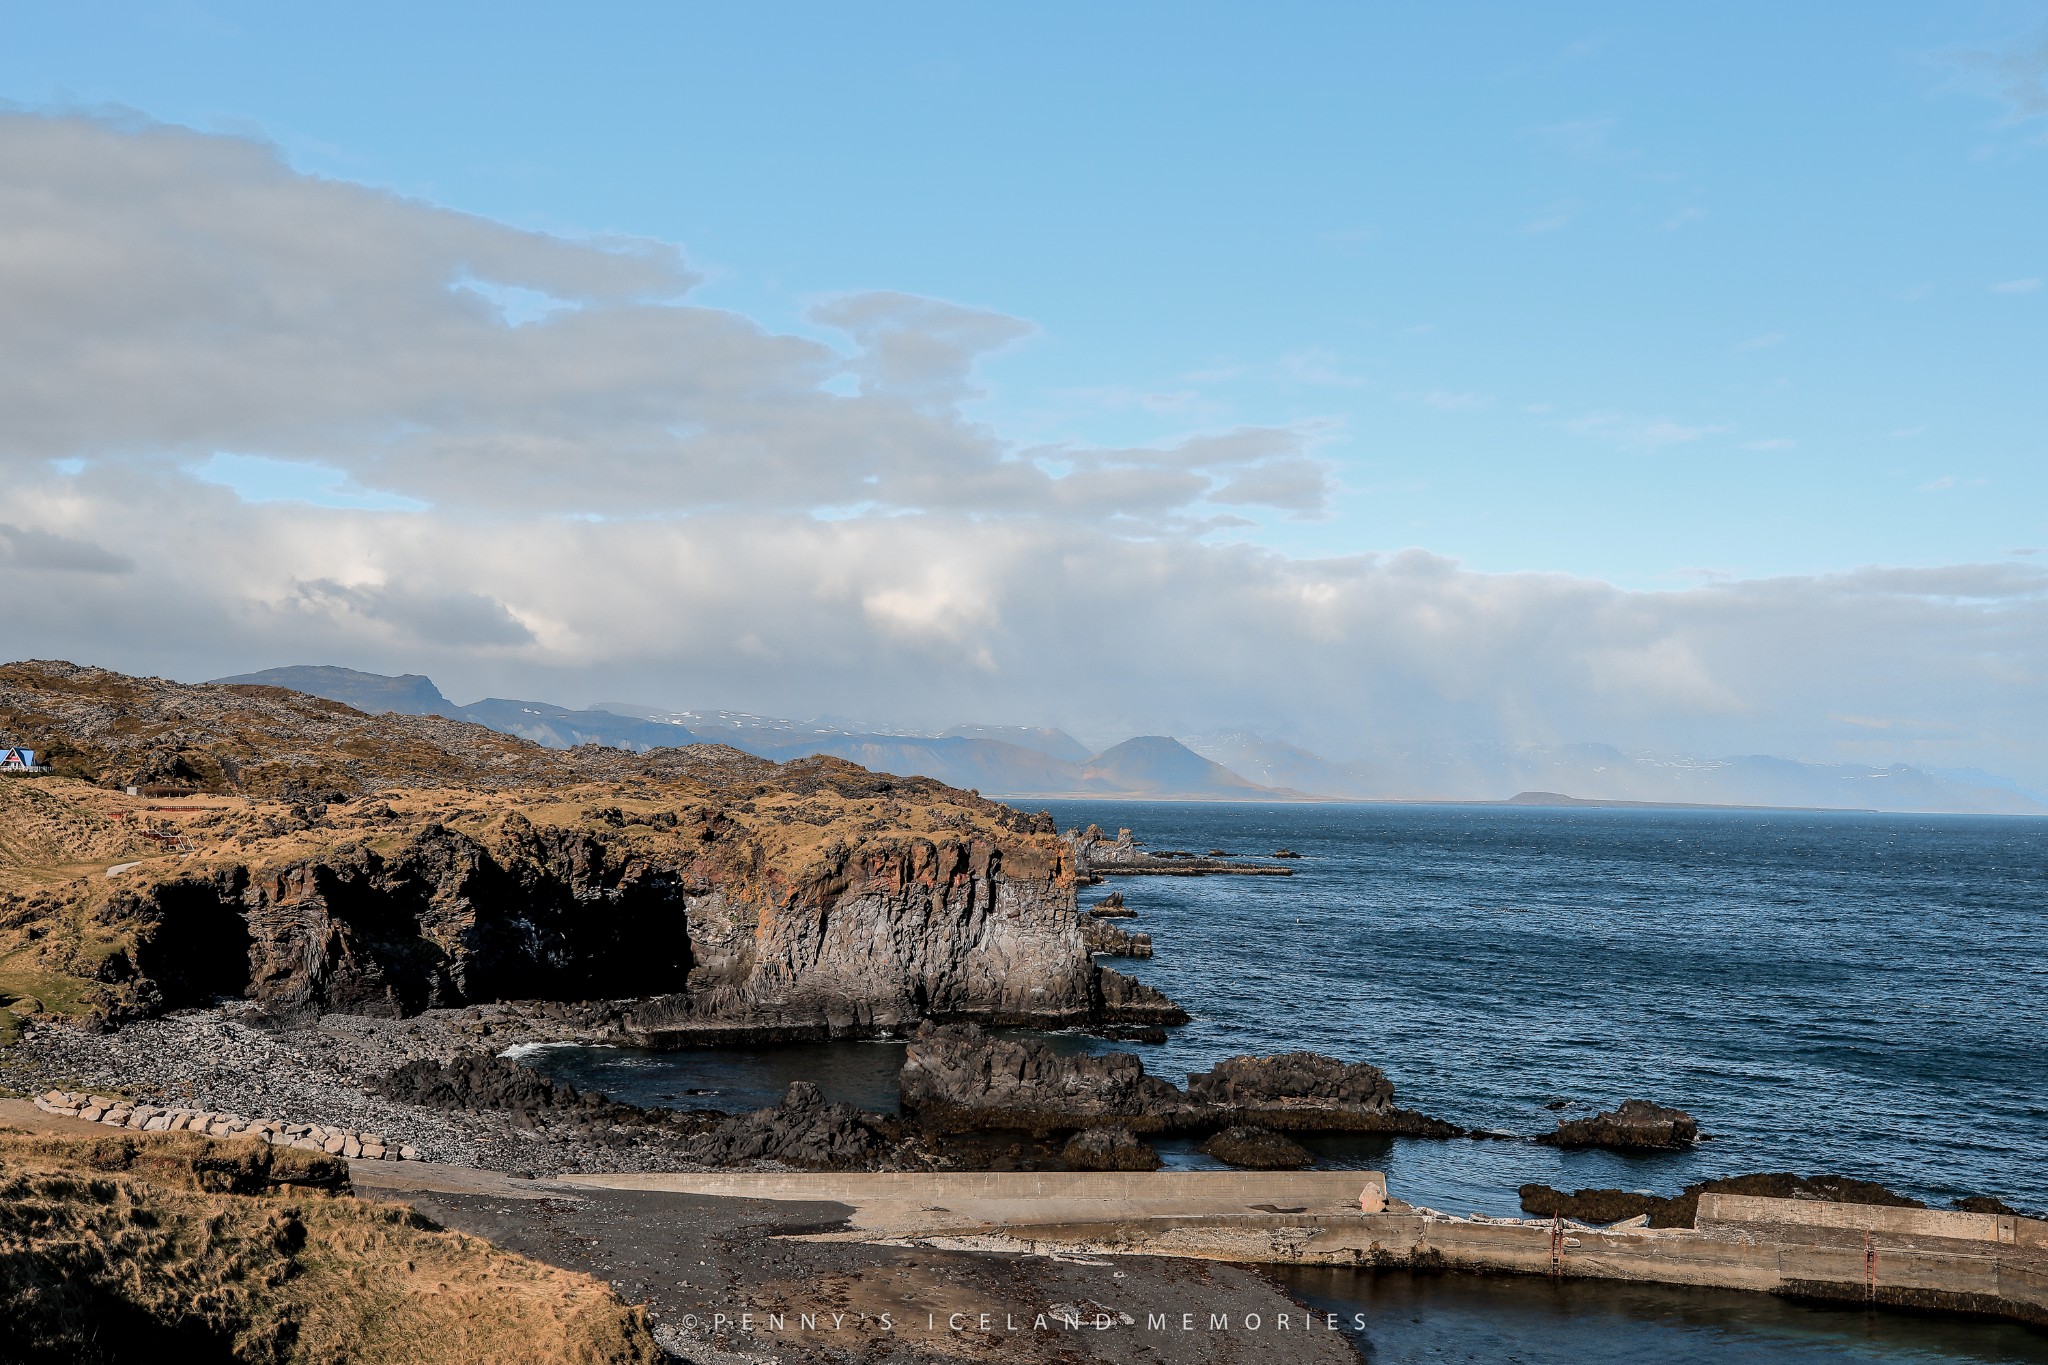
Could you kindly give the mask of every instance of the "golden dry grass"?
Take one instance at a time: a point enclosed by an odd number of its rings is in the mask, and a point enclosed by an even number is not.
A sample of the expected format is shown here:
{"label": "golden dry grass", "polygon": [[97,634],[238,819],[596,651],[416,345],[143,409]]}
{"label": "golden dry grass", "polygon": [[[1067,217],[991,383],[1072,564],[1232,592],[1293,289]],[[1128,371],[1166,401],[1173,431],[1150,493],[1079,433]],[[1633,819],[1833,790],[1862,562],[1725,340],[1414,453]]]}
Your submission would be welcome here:
{"label": "golden dry grass", "polygon": [[640,1310],[620,1304],[607,1287],[586,1276],[549,1267],[427,1223],[402,1206],[371,1203],[327,1191],[346,1180],[339,1162],[249,1141],[215,1142],[180,1133],[73,1138],[0,1135],[0,1336],[7,1360],[87,1363],[137,1358],[255,1362],[402,1362],[406,1365],[461,1365],[497,1361],[553,1365],[624,1365],[662,1360]]}

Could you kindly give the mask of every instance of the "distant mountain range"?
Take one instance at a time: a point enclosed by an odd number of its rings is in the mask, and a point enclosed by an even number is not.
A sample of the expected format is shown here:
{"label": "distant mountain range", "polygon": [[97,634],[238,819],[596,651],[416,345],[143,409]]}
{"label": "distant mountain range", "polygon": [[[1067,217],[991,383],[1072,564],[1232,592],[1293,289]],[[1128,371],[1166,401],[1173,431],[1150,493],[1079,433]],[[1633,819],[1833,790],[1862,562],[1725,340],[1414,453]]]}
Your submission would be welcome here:
{"label": "distant mountain range", "polygon": [[1191,749],[1264,785],[1357,799],[1495,799],[1531,791],[1569,794],[1582,800],[1688,804],[2048,815],[2048,797],[1976,770],[1933,770],[1902,764],[1884,766],[1810,763],[1763,755],[1703,759],[1630,754],[1608,745],[1519,746],[1483,744],[1417,750],[1385,749],[1357,762],[1338,763],[1285,743],[1239,733],[1187,738]]}
{"label": "distant mountain range", "polygon": [[963,724],[934,735],[877,733],[856,720],[828,716],[799,721],[728,711],[666,711],[618,701],[580,710],[542,702],[497,698],[456,705],[423,675],[386,676],[333,666],[292,666],[215,680],[284,687],[378,713],[431,714],[466,720],[552,748],[597,744],[636,750],[716,742],[781,762],[818,753],[841,757],[877,771],[926,776],[995,796],[1237,800],[1329,799],[1503,801],[1522,793],[1555,793],[1592,801],[2048,815],[2048,797],[1982,771],[1808,763],[1767,756],[1697,759],[1633,755],[1606,745],[1520,746],[1479,744],[1433,749],[1385,749],[1356,761],[1334,761],[1280,740],[1239,732],[1187,737],[1140,736],[1095,753],[1058,728]]}
{"label": "distant mountain range", "polygon": [[847,759],[876,771],[925,776],[996,796],[1112,796],[1196,799],[1287,799],[1301,794],[1262,788],[1165,736],[1137,737],[1093,755],[1076,740],[1057,729],[979,725],[961,726],[937,736],[866,733],[842,718],[793,721],[728,711],[667,712],[619,702],[581,711],[542,702],[492,698],[466,705],[452,703],[429,679],[416,675],[391,677],[331,666],[293,666],[224,678],[216,682],[285,687],[373,712],[431,714],[469,721],[558,749],[594,743],[634,750],[716,742],[780,762],[820,753]]}

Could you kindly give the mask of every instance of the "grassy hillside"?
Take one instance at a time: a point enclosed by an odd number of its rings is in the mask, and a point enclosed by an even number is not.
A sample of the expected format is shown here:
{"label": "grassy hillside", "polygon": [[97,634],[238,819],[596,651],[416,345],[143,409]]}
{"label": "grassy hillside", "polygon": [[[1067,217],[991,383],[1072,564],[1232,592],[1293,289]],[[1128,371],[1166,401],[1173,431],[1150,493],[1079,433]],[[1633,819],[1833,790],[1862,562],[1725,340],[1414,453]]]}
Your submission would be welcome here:
{"label": "grassy hillside", "polygon": [[0,1354],[24,1365],[80,1365],[137,1360],[275,1363],[358,1361],[416,1365],[517,1361],[535,1365],[632,1365],[663,1360],[641,1312],[620,1304],[605,1285],[436,1228],[401,1206],[367,1203],[346,1195],[346,1165],[333,1159],[244,1140],[219,1143],[181,1133],[52,1139],[0,1132]]}

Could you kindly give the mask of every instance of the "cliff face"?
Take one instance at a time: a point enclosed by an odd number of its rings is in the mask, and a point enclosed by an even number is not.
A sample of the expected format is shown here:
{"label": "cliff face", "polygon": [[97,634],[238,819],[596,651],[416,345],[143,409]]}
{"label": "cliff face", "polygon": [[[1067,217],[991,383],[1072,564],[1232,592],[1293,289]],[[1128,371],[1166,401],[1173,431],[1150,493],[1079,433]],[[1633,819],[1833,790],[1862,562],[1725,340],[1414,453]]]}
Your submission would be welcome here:
{"label": "cliff face", "polygon": [[[435,718],[406,718],[398,758],[379,751],[393,720],[263,689],[192,687],[92,673],[57,670],[50,695],[26,695],[22,680],[44,665],[0,668],[0,702],[44,718],[38,740],[62,742],[121,781],[140,772],[207,774],[210,789],[188,798],[136,797],[76,778],[36,779],[40,862],[0,870],[0,979],[87,978],[86,1004],[108,1019],[243,995],[282,1017],[325,1011],[396,1014],[500,999],[632,1001],[589,1016],[621,1036],[660,1043],[748,1036],[817,1036],[906,1028],[926,1017],[1063,1025],[1103,1016],[1105,995],[1075,917],[1072,856],[1045,821],[923,779],[896,779],[823,758],[776,765],[721,749],[551,752]],[[277,774],[311,770],[335,787],[322,800]],[[69,827],[96,831],[97,842],[59,848]],[[236,790],[229,772],[265,774],[256,789]],[[67,709],[86,715],[74,731],[56,724]],[[449,745],[431,744],[440,725],[455,729]]]}
{"label": "cliff face", "polygon": [[763,842],[737,823],[702,814],[635,830],[541,825],[516,809],[459,830],[432,818],[417,825],[384,806],[368,818],[400,830],[335,842],[288,858],[216,859],[151,881],[140,867],[92,913],[96,926],[124,941],[95,974],[122,993],[122,1013],[195,1005],[218,995],[247,996],[280,1018],[330,1011],[394,1015],[498,999],[642,999],[618,1020],[622,1032],[662,1043],[723,1034],[809,1036],[893,1030],[932,1016],[1053,1025],[1085,1022],[1093,1013],[1094,969],[1079,934],[1070,869],[1037,838],[885,838],[833,843],[796,869],[776,866]]}

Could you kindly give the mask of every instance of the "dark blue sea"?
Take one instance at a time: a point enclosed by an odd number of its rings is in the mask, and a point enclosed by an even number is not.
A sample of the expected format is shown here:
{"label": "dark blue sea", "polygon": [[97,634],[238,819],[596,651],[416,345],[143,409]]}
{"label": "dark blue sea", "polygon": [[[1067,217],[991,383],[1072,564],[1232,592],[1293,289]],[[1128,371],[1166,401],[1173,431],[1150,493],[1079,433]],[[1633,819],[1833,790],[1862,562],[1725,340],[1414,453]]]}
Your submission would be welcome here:
{"label": "dark blue sea", "polygon": [[[1150,1071],[1177,1081],[1229,1055],[1306,1049],[1379,1065],[1395,1080],[1397,1102],[1466,1126],[1526,1135],[1635,1096],[1689,1109],[1712,1139],[1691,1152],[1636,1157],[1554,1150],[1522,1141],[1322,1140],[1318,1153],[1330,1164],[1384,1169],[1396,1196],[1452,1212],[1516,1213],[1521,1182],[1673,1192],[1691,1180],[1756,1171],[1852,1174],[1942,1205],[1960,1194],[1993,1194],[2027,1210],[2048,1209],[2048,820],[1832,813],[1403,805],[1245,805],[1055,803],[1059,825],[1131,826],[1153,850],[1302,853],[1290,878],[1119,878],[1082,896],[1122,889],[1158,956],[1117,966],[1164,990],[1196,1017],[1159,1047],[1059,1036],[1059,1046],[1137,1051]],[[1876,1318],[1691,1291],[1490,1285],[1323,1277],[1296,1290],[1388,1311],[1380,1341],[1361,1344],[1375,1362],[1478,1358],[1615,1362],[1640,1359],[2048,1360],[2048,1334],[1879,1314]],[[611,1049],[554,1049],[527,1059],[582,1084],[638,1101],[742,1107],[771,1102],[791,1078],[817,1079],[832,1096],[892,1108],[900,1044],[855,1043],[666,1056]],[[1578,1325],[1620,1314],[1667,1353],[1591,1354]],[[1432,1352],[1433,1328],[1407,1336],[1395,1317],[1467,1337],[1483,1322],[1510,1335],[1500,1350]],[[1166,1153],[1173,1164],[1204,1164],[1184,1146]]]}

